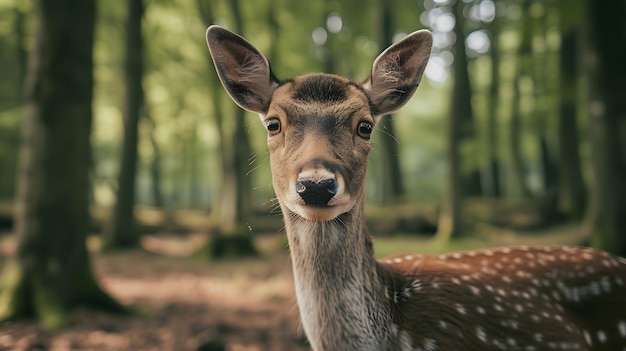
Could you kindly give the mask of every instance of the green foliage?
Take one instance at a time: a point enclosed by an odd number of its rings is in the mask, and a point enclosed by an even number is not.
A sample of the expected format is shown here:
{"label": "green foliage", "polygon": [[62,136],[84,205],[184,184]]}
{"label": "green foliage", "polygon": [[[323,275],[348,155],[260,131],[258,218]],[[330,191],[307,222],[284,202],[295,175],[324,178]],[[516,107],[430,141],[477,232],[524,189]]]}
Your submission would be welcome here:
{"label": "green foliage", "polygon": [[[144,24],[146,73],[143,82],[146,93],[146,112],[154,126],[145,119],[140,123],[139,166],[137,177],[137,203],[153,206],[151,166],[157,158],[166,207],[219,207],[220,128],[216,127],[213,104],[223,104],[224,130],[232,130],[237,107],[222,93],[219,101],[212,101],[214,71],[203,39],[206,26],[199,12],[199,4],[210,4],[215,23],[234,28],[234,23],[227,0],[147,0]],[[583,18],[583,0],[532,1],[529,11],[523,12],[521,0],[495,0],[501,26],[499,33],[500,85],[498,109],[498,148],[504,195],[520,196],[517,184],[512,181],[513,168],[508,142],[510,138],[509,124],[513,101],[513,86],[520,63],[530,68],[541,66],[546,84],[540,97],[536,96],[537,81],[530,74],[522,77],[520,102],[522,113],[520,145],[527,172],[525,179],[536,194],[543,190],[537,134],[544,133],[554,148],[558,102],[558,61],[560,32],[579,29]],[[381,49],[378,31],[381,2],[373,0],[321,1],[260,0],[241,3],[245,37],[270,58],[275,75],[283,79],[308,72],[330,70],[358,81],[365,78]],[[94,202],[99,205],[111,205],[115,191],[123,129],[121,111],[123,88],[123,36],[126,7],[123,2],[98,1],[95,52],[95,86],[92,177]],[[451,81],[437,82],[426,77],[414,98],[394,117],[408,202],[422,201],[438,202],[445,192],[445,124]],[[0,197],[11,198],[14,192],[22,106],[20,89],[18,49],[32,47],[33,30],[31,0],[5,0],[0,3],[0,160]],[[486,52],[468,55],[477,138],[463,142],[461,153],[465,172],[475,168],[485,169],[489,147],[486,138],[488,116],[491,59]],[[273,195],[264,131],[256,116],[249,114],[246,126],[254,152],[250,160],[254,203],[266,204]],[[425,27],[425,21],[450,12],[451,2],[393,0],[394,33],[406,33]],[[367,184],[369,201],[379,199],[381,189],[376,181],[380,166],[379,137],[375,135]],[[490,22],[475,18],[476,10],[485,0],[465,1],[466,36],[478,30],[490,35]],[[522,23],[532,23],[531,58],[518,56]],[[25,37],[19,43],[14,31],[17,9],[25,14]],[[331,30],[327,25],[328,18],[341,18],[341,30]],[[447,57],[449,47],[436,47],[432,58]],[[317,29],[325,33],[326,41],[315,43],[311,34]],[[588,144],[582,139],[583,160],[589,160]],[[581,128],[585,128],[586,118],[581,114]]]}

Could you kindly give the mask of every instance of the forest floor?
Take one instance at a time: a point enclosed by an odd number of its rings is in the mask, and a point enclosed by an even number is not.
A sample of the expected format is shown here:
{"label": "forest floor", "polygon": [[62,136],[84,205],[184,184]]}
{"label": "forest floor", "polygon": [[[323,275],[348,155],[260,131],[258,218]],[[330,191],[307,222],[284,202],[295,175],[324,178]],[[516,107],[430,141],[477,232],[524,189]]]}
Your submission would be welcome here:
{"label": "forest floor", "polygon": [[[260,258],[214,262],[187,256],[205,242],[205,236],[199,233],[181,236],[145,236],[143,242],[144,249],[102,254],[95,252],[92,259],[103,288],[120,301],[139,311],[130,317],[88,310],[76,310],[72,312],[69,326],[59,331],[44,330],[33,321],[18,321],[0,324],[0,351],[105,351],[169,351],[202,350],[255,351],[259,350],[286,351],[309,350],[299,323],[290,263],[287,250],[281,246],[282,235],[263,235],[255,238],[257,246],[263,253]],[[579,241],[576,226],[570,225],[546,231],[523,234],[483,228],[484,235],[444,248],[426,237],[402,236],[374,239],[379,257],[399,251],[428,252],[521,243],[549,244],[553,243],[574,244]],[[0,265],[12,251],[15,240],[7,236],[0,236]],[[90,247],[97,246],[97,241],[90,241]],[[221,347],[211,347],[210,340]]]}
{"label": "forest floor", "polygon": [[[138,312],[134,315],[126,316],[81,309],[71,312],[70,326],[58,331],[49,331],[28,320],[0,324],[0,351],[154,351],[221,350],[209,343],[222,344],[229,351],[254,351],[261,350],[292,351],[307,350],[306,341],[299,325],[289,258],[286,250],[273,250],[272,255],[235,261],[214,262],[183,257],[191,247],[202,241],[201,235],[189,235],[182,237],[147,237],[143,246],[160,254],[138,250],[93,255],[96,272],[104,289],[125,305],[131,306]],[[276,235],[258,239],[257,245],[278,247],[280,240]],[[10,242],[0,248],[0,258],[10,251]]]}

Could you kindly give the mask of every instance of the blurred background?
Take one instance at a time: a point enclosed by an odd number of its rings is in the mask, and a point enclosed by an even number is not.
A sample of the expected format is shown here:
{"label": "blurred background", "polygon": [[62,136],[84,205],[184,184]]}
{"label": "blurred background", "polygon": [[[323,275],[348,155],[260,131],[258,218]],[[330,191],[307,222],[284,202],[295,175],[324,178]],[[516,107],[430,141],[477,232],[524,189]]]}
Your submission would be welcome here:
{"label": "blurred background", "polygon": [[626,2],[622,0],[347,0],[343,1],[237,0],[138,0],[116,1],[72,0],[2,0],[0,8],[0,322],[0,350],[305,350],[308,346],[298,324],[286,242],[271,183],[265,131],[255,115],[239,110],[221,88],[206,47],[204,33],[209,24],[220,24],[244,36],[267,56],[278,79],[312,72],[336,73],[360,82],[366,78],[378,53],[406,34],[426,27],[434,36],[432,55],[417,93],[403,109],[377,125],[367,181],[367,220],[379,257],[398,252],[435,252],[510,244],[589,245],[626,256],[626,53]]}

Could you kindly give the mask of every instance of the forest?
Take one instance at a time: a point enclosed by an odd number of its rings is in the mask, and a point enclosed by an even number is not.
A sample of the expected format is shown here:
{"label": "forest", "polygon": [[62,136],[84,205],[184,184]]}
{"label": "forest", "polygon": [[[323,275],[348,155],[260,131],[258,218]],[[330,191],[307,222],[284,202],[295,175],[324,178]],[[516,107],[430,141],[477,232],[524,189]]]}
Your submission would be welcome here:
{"label": "forest", "polygon": [[308,344],[298,322],[288,247],[270,173],[265,131],[255,115],[235,106],[221,86],[206,45],[205,28],[216,23],[244,36],[266,56],[281,80],[311,72],[335,73],[359,82],[366,78],[378,53],[415,30],[429,29],[434,39],[430,60],[415,96],[399,111],[383,119],[375,128],[366,183],[366,220],[379,258],[395,253],[433,253],[516,244],[592,246],[626,258],[626,2],[619,0],[310,0],[176,0],[3,0],[0,9],[0,350],[306,350]]}

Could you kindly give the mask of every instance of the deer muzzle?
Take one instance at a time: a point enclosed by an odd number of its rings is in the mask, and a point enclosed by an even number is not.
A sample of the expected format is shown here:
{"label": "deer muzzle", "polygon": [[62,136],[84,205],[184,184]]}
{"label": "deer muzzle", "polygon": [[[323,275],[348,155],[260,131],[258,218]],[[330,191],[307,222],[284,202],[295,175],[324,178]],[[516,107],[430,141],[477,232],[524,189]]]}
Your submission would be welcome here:
{"label": "deer muzzle", "polygon": [[296,183],[296,191],[302,199],[306,205],[315,206],[326,206],[331,199],[337,194],[337,184],[336,179],[332,178],[319,181],[318,182],[311,180],[299,178]]}
{"label": "deer muzzle", "polygon": [[349,210],[352,205],[351,196],[347,193],[344,178],[338,170],[339,166],[331,164],[327,161],[315,160],[301,168],[296,177],[292,180],[291,191],[291,195],[287,196],[286,201],[287,206],[294,212],[307,219],[317,221],[328,221]]}

